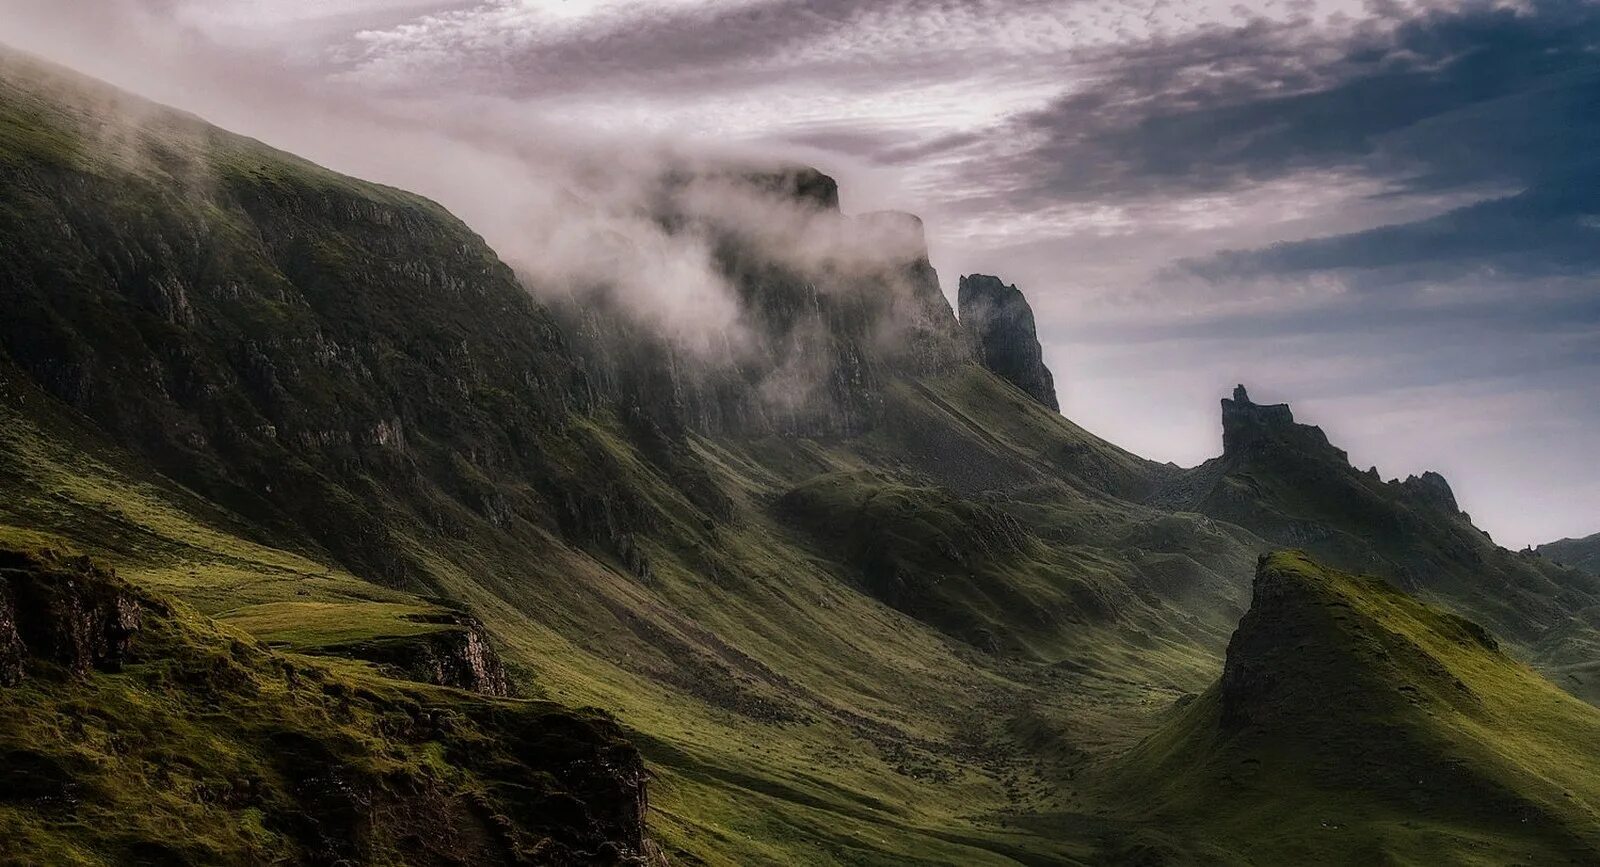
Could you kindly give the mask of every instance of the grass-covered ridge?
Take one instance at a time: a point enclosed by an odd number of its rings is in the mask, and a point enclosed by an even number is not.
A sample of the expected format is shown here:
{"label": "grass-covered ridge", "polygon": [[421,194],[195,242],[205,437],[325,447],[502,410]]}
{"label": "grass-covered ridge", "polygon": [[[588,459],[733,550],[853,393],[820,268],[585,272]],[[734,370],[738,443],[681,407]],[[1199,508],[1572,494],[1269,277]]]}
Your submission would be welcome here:
{"label": "grass-covered ridge", "polygon": [[1254,602],[1229,647],[1224,673],[1217,686],[1173,713],[1169,723],[1115,765],[1119,797],[1155,809],[1172,830],[1162,846],[1233,860],[1278,863],[1589,863],[1600,854],[1600,711],[1566,694],[1505,653],[1481,626],[1421,603],[1382,580],[1325,569],[1298,551],[1264,557],[1255,580]]}

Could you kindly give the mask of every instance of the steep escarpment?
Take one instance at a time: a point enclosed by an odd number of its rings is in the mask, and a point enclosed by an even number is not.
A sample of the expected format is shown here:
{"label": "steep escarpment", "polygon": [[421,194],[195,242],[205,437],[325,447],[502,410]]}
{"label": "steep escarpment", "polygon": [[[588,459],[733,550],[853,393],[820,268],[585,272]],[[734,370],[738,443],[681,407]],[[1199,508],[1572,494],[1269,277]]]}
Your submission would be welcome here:
{"label": "steep escarpment", "polygon": [[1060,410],[1052,373],[1044,364],[1032,308],[1017,286],[1004,284],[998,277],[975,274],[961,276],[958,293],[958,305],[961,324],[973,338],[983,365],[1052,410]]}
{"label": "steep escarpment", "polygon": [[1249,529],[1273,545],[1303,547],[1337,567],[1379,574],[1407,590],[1450,606],[1488,624],[1527,658],[1545,666],[1565,686],[1583,696],[1598,696],[1592,674],[1577,664],[1600,635],[1594,604],[1600,600],[1600,582],[1590,576],[1500,548],[1461,511],[1448,481],[1433,471],[1391,482],[1352,467],[1345,452],[1331,444],[1321,429],[1297,422],[1287,405],[1257,405],[1241,385],[1222,404],[1224,455],[1172,478],[1151,500],[1166,507],[1195,510]]}
{"label": "steep escarpment", "polygon": [[1296,551],[1263,557],[1256,573],[1251,608],[1230,642],[1223,673],[1213,689],[1173,713],[1164,728],[1129,753],[1119,770],[1157,794],[1158,813],[1177,817],[1171,836],[1158,845],[1216,852],[1219,860],[1326,863],[1396,859],[1585,862],[1600,854],[1600,768],[1583,745],[1600,742],[1600,711],[1571,698],[1505,654],[1486,630],[1474,623],[1421,604],[1384,581],[1327,570]]}
{"label": "steep escarpment", "polygon": [[671,436],[858,436],[882,426],[886,416],[885,393],[895,381],[947,373],[972,360],[930,262],[922,222],[910,214],[882,212],[851,216],[839,211],[834,180],[810,168],[761,172],[754,170],[672,178],[662,193],[659,218],[681,237],[706,244],[737,309],[737,322],[699,338],[704,345],[671,340],[604,292],[567,300],[552,292],[552,310],[568,331],[597,393],[637,423]]}
{"label": "steep escarpment", "polygon": [[279,655],[218,628],[190,610],[137,590],[84,556],[5,547],[0,548],[0,622],[7,624],[7,682],[0,691],[0,859],[16,863],[241,863],[620,864],[646,862],[644,772],[638,755],[604,716],[569,713],[547,704],[499,702],[329,670],[303,658]]}

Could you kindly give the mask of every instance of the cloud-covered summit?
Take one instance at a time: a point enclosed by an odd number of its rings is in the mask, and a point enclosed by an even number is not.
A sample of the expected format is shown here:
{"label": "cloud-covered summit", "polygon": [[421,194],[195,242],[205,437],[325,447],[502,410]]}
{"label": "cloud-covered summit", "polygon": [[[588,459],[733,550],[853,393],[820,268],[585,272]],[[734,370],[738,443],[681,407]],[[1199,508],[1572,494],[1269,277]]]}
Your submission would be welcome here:
{"label": "cloud-covered summit", "polygon": [[[522,237],[523,212],[495,200],[509,185],[559,199],[548,183],[506,184],[507,170],[587,155],[598,166],[654,161],[663,152],[771,157],[817,164],[839,177],[848,210],[893,208],[921,213],[943,273],[991,272],[1028,287],[1048,363],[1063,375],[1066,413],[1106,436],[1158,458],[1197,462],[1216,450],[1215,392],[1233,381],[1260,382],[1390,476],[1437,468],[1451,477],[1468,509],[1507,543],[1589,533],[1600,510],[1600,481],[1572,471],[1600,453],[1600,197],[1595,154],[1600,152],[1600,6],[1589,0],[1199,0],[278,0],[80,0],[0,0],[6,39],[324,162],[439,197],[497,242]],[[456,160],[475,169],[444,182],[412,165],[417,153],[437,153],[436,129],[472,132]]]}

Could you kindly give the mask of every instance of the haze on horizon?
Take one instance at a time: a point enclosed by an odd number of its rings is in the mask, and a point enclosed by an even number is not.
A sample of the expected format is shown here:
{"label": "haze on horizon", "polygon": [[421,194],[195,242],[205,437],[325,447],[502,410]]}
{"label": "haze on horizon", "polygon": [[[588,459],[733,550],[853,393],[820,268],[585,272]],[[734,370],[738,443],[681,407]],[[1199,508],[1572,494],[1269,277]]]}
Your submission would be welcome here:
{"label": "haze on horizon", "polygon": [[1600,198],[1600,3],[1567,1],[1296,0],[1258,4],[1116,0],[721,0],[84,0],[65,10],[54,0],[0,0],[0,39],[342,170],[419,189],[477,220],[429,182],[407,139],[378,140],[394,123],[439,124],[515,139],[553,155],[599,143],[619,159],[647,147],[806,161],[839,178],[848,211],[896,208],[923,216],[947,293],[961,273],[988,272],[1020,285],[1032,301],[1066,416],[1146,457],[1192,465],[1220,451],[1216,400],[1244,381],[1257,401],[1291,401],[1299,420],[1321,425],[1359,467],[1376,464],[1385,477],[1440,470],[1478,523],[1509,547],[1600,532]]}

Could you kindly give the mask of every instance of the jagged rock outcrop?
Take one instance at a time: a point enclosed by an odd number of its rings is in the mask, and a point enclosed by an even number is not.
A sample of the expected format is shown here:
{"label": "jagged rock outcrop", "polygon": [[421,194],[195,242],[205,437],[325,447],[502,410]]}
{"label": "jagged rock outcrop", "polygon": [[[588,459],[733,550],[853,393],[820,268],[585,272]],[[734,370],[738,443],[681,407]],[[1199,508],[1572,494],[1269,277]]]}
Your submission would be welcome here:
{"label": "jagged rock outcrop", "polygon": [[[1286,405],[1256,405],[1241,384],[1222,404],[1224,454],[1169,480],[1149,501],[1167,508],[1198,512],[1244,527],[1272,546],[1302,548],[1337,568],[1377,575],[1410,592],[1449,602],[1458,610],[1486,623],[1530,659],[1582,657],[1597,631],[1585,616],[1573,617],[1600,603],[1600,581],[1582,572],[1564,572],[1540,558],[1519,556],[1500,547],[1461,510],[1449,483],[1439,473],[1427,472],[1401,480],[1385,481],[1374,471],[1356,470],[1318,427],[1297,423]],[[1559,681],[1577,695],[1595,696],[1600,689],[1587,668],[1572,665]]]}
{"label": "jagged rock outcrop", "polygon": [[454,687],[492,696],[510,696],[513,692],[501,660],[481,622],[476,618],[464,613],[452,613],[427,620],[443,627],[420,635],[395,637],[350,644],[330,645],[317,651],[322,654],[346,656],[376,663],[384,672],[399,678],[437,685]]}
{"label": "jagged rock outcrop", "polygon": [[70,557],[47,552],[0,550],[0,685],[12,685],[23,679],[31,662],[38,661],[56,665],[81,676],[96,668],[117,669],[127,655],[132,638],[140,627],[143,609],[137,596],[111,573],[92,564],[87,557]]}
{"label": "jagged rock outcrop", "polygon": [[959,317],[961,324],[974,342],[983,365],[1053,410],[1060,410],[1052,373],[1044,364],[1033,312],[1022,292],[1014,285],[1007,285],[995,276],[974,274],[961,276],[958,294]]}
{"label": "jagged rock outcrop", "polygon": [[1263,405],[1252,402],[1244,385],[1235,386],[1232,399],[1225,398],[1221,400],[1224,456],[1233,456],[1273,443],[1303,448],[1316,452],[1336,455],[1339,460],[1347,460],[1343,451],[1332,447],[1323,431],[1318,427],[1296,423],[1288,404]]}
{"label": "jagged rock outcrop", "polygon": [[1411,475],[1399,483],[1404,496],[1415,503],[1450,514],[1455,514],[1461,511],[1452,489],[1447,480],[1437,472],[1426,471],[1420,475]]}

